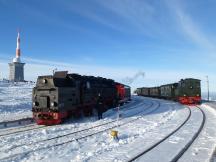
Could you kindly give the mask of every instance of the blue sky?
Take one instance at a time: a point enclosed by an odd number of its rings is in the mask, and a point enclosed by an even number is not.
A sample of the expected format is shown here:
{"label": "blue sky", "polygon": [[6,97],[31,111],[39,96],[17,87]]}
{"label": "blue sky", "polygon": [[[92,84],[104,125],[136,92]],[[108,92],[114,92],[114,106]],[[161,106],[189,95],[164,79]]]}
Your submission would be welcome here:
{"label": "blue sky", "polygon": [[11,61],[15,54],[17,30],[19,27],[21,31],[21,42],[22,60],[26,63],[25,74],[25,78],[29,80],[35,80],[38,75],[50,74],[54,68],[61,70],[67,69],[71,72],[81,73],[87,75],[98,75],[112,78],[119,81],[123,81],[125,77],[132,77],[141,71],[145,73],[145,77],[138,77],[131,85],[132,87],[141,86],[153,86],[177,81],[181,78],[194,77],[202,79],[203,91],[205,91],[205,76],[209,75],[211,91],[213,91],[216,87],[213,83],[216,82],[215,69],[216,53],[216,40],[215,36],[216,32],[216,1],[212,0],[133,0],[50,0],[43,1],[39,0],[35,1],[31,0],[0,0],[0,70],[0,77],[8,78],[8,67],[7,63]]}

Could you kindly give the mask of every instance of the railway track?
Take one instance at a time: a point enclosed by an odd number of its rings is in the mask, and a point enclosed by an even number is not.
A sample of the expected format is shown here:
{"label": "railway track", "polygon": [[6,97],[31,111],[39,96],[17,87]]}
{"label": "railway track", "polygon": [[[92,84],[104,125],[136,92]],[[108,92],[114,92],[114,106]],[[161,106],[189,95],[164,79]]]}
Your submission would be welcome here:
{"label": "railway track", "polygon": [[[100,124],[90,127],[82,129],[77,131],[73,131],[72,133],[69,133],[62,135],[47,139],[36,141],[38,142],[30,142],[30,145],[37,144],[39,142],[50,141],[48,140],[56,139],[60,137],[64,137],[68,135],[70,135],[81,132],[91,129],[100,127],[111,123],[115,123],[116,122],[116,118],[115,120],[113,120]],[[14,149],[18,147],[21,147],[25,145],[28,145],[28,143],[22,143],[24,144],[16,145],[14,146],[9,149],[7,149],[7,151]],[[146,104],[144,103],[140,104],[135,105],[137,106],[133,106],[133,110],[134,109],[137,107],[143,106]],[[123,120],[125,118],[130,116],[125,116],[124,118],[120,118],[119,121]],[[0,152],[5,151],[5,150],[1,150]],[[132,109],[131,107],[130,109]]]}
{"label": "railway track", "polygon": [[[140,105],[143,105],[144,101],[143,103],[143,99],[137,98],[139,99],[135,99],[138,101],[134,102],[134,100],[131,100],[133,101],[126,104],[122,105],[124,106],[120,106],[112,109],[114,110],[112,111],[118,111],[118,108],[121,112],[123,110],[127,111],[128,110],[134,109],[134,107],[136,107]],[[112,114],[106,113],[106,116],[103,117],[108,117]]]}
{"label": "railway track", "polygon": [[39,129],[46,127],[47,126],[39,126],[35,124],[30,124],[32,125],[29,125],[21,127],[9,129],[2,131],[1,130],[0,137],[16,134],[19,133],[22,133],[28,131]]}
{"label": "railway track", "polygon": [[[47,127],[54,127],[52,126],[39,126],[35,124],[32,124],[28,125],[14,128],[10,128],[4,129],[0,132],[0,137],[16,134],[25,132],[39,129]],[[137,99],[139,101],[137,101],[130,103],[127,104],[120,107],[120,110],[127,110],[135,108],[140,105],[142,105],[142,102],[144,101]],[[106,117],[110,115],[108,113],[108,115]],[[64,123],[67,124],[67,123],[68,122]],[[11,121],[14,122],[16,121]]]}
{"label": "railway track", "polygon": [[15,125],[25,125],[29,124],[34,123],[34,119],[29,117],[30,118],[24,118],[16,120],[6,121],[0,122],[0,129],[8,128],[9,127]]}
{"label": "railway track", "polygon": [[[182,124],[181,124],[174,130],[166,136],[157,142],[155,144],[144,150],[135,156],[128,160],[128,162],[137,161],[145,161],[145,155],[149,152],[155,149],[168,139],[170,137],[177,133],[189,120],[191,117],[191,109],[192,108],[188,107],[187,108],[189,112],[187,117],[183,122]],[[196,106],[196,108],[198,108],[202,115],[202,120],[200,125],[196,132],[194,133],[192,137],[184,146],[171,160],[169,160],[167,161],[175,162],[179,160],[182,156],[188,149],[193,143],[195,140],[199,135],[203,128],[205,123],[206,117],[204,112],[200,107]],[[161,161],[163,161],[162,159]]]}
{"label": "railway track", "polygon": [[198,106],[196,106],[201,112],[203,117],[202,120],[201,124],[199,128],[195,134],[194,134],[192,138],[185,146],[175,157],[171,162],[175,162],[179,160],[182,156],[189,148],[197,138],[203,129],[205,124],[206,118],[206,116],[203,110]]}
{"label": "railway track", "polygon": [[[50,148],[51,147],[55,147],[59,146],[76,141],[95,135],[100,133],[105,132],[111,129],[122,126],[135,121],[139,119],[145,115],[148,114],[152,113],[152,112],[157,110],[160,106],[160,102],[154,109],[149,110],[151,111],[145,112],[148,110],[153,106],[153,103],[146,108],[146,109],[141,112],[137,112],[139,113],[133,115],[136,115],[141,114],[141,116],[139,116],[134,119],[124,118],[120,120],[126,119],[124,120],[127,120],[123,122],[116,125],[116,121],[111,121],[113,122],[106,123],[89,128],[88,128],[74,132],[73,132],[59,136],[58,136],[48,139],[40,141],[38,141],[35,143],[30,144],[30,145],[34,145],[34,149],[28,151],[24,153],[20,153],[9,156],[11,157],[6,157],[0,160],[12,160],[12,159],[17,157],[18,156],[25,156],[33,152],[41,150]],[[35,148],[37,142],[37,144],[41,142],[43,143],[55,139],[54,143],[55,142],[57,141],[55,140],[63,137],[67,137],[73,140],[69,140],[67,141],[51,144],[53,145],[48,145],[44,147]],[[96,129],[100,128],[99,131]],[[106,126],[107,127],[102,127],[102,126]],[[21,147],[23,146],[18,146]],[[81,133],[82,132],[84,133]],[[74,136],[71,136],[72,135]]]}

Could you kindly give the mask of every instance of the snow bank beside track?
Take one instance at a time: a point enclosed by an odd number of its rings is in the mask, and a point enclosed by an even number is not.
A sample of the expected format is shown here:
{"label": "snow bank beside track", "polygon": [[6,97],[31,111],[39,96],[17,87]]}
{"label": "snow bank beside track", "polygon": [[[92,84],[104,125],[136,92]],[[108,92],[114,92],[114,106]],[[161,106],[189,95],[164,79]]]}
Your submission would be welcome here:
{"label": "snow bank beside track", "polygon": [[24,118],[32,117],[31,108],[32,89],[34,86],[34,84],[32,83],[15,83],[17,84],[9,83],[4,83],[0,82],[0,122],[2,122],[16,120]]}
{"label": "snow bank beside track", "polygon": [[[206,123],[205,123],[203,131],[201,133],[189,149],[182,157],[179,161],[180,162],[192,162],[190,161],[196,162],[213,161],[215,160],[216,162],[216,155],[213,155],[216,145],[216,121],[216,105],[212,105],[211,103],[211,106],[207,103],[201,105],[202,110],[205,112],[206,116]],[[215,106],[214,108],[212,107]],[[211,159],[212,157],[212,161]]]}

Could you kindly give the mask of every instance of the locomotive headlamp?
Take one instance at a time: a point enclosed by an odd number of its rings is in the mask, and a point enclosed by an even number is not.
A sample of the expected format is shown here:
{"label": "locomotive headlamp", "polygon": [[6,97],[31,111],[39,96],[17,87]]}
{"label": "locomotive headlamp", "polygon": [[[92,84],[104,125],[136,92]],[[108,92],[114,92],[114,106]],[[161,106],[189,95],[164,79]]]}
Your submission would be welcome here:
{"label": "locomotive headlamp", "polygon": [[51,106],[54,107],[58,106],[57,105],[57,103],[55,102],[51,102]]}
{"label": "locomotive headlamp", "polygon": [[183,95],[186,96],[186,94]]}
{"label": "locomotive headlamp", "polygon": [[43,82],[45,85],[47,83],[47,79],[43,79],[42,83]]}
{"label": "locomotive headlamp", "polygon": [[33,101],[33,106],[39,106],[39,104],[36,100],[34,103]]}
{"label": "locomotive headlamp", "polygon": [[196,95],[199,96],[199,94]]}

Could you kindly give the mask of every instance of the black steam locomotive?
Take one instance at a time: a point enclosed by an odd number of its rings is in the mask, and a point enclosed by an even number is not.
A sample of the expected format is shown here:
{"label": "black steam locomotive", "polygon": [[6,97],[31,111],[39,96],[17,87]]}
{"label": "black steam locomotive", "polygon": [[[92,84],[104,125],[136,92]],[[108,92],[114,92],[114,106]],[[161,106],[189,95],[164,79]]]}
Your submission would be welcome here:
{"label": "black steam locomotive", "polygon": [[93,110],[96,106],[98,97],[99,95],[102,100],[103,104],[103,111],[104,111],[119,104],[122,104],[131,98],[130,87],[122,84],[114,82],[114,80],[104,78],[100,77],[88,76],[84,76],[77,74],[68,74],[67,71],[63,71],[57,72],[53,75],[45,76],[39,76],[37,80],[36,87],[33,88],[32,103],[32,108],[33,116],[37,124],[48,125],[52,125],[61,123],[64,119],[72,116],[79,117],[82,113],[86,116],[92,115]]}

